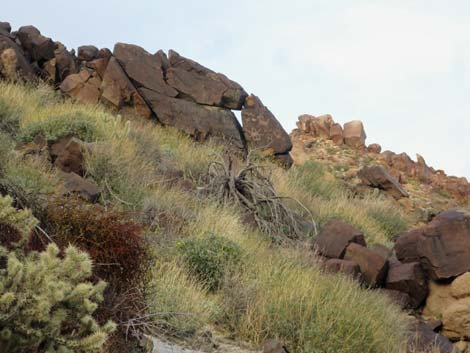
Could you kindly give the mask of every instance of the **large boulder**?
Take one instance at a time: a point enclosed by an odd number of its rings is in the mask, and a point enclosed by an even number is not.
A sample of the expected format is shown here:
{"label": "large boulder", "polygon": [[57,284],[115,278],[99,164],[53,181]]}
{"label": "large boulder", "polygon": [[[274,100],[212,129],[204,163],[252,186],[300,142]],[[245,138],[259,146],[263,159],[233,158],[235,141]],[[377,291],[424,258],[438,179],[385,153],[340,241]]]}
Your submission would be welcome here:
{"label": "large boulder", "polygon": [[365,146],[366,135],[363,124],[360,120],[356,120],[345,123],[343,130],[345,144],[351,147],[356,148],[364,148]]}
{"label": "large boulder", "polygon": [[229,79],[225,75],[214,72],[192,60],[184,57],[172,50],[169,50],[169,59],[170,67],[166,72],[167,80],[168,84],[178,91],[182,98],[186,98],[198,103],[206,105],[217,106],[229,109],[241,109],[247,95],[244,89],[237,83]]}
{"label": "large boulder", "polygon": [[221,108],[202,105],[182,99],[178,99],[166,96],[142,87],[139,91],[149,103],[160,122],[166,125],[173,126],[185,132],[198,140],[204,140],[211,137],[224,141],[226,144],[231,145],[240,150],[245,150],[246,146],[241,127],[235,116],[230,110]]}
{"label": "large boulder", "polygon": [[243,130],[247,140],[253,148],[258,148],[265,151],[269,151],[273,154],[283,154],[290,151],[292,148],[292,143],[290,137],[279,122],[271,112],[261,101],[256,95],[251,95],[246,98],[242,113],[242,118]]}
{"label": "large boulder", "polygon": [[395,178],[388,173],[386,169],[382,166],[378,165],[372,166],[367,166],[361,169],[357,174],[360,179],[361,179],[362,183],[368,186],[385,190],[389,194],[396,199],[399,199],[404,197],[408,197],[409,195]]}
{"label": "large boulder", "polygon": [[404,234],[399,237],[395,245],[395,249],[398,259],[403,262],[417,261],[418,260],[429,277],[436,280],[449,279],[460,275],[470,270],[470,213],[459,211],[448,211],[440,214],[436,217],[428,225]]}
{"label": "large boulder", "polygon": [[419,262],[402,263],[397,260],[389,261],[389,268],[385,284],[385,288],[402,292],[407,293],[412,300],[411,306],[414,308],[418,308],[423,302],[425,300],[428,293],[428,289],[427,280]]}
{"label": "large boulder", "polygon": [[316,249],[320,255],[330,258],[342,259],[345,255],[346,249],[350,243],[356,243],[363,246],[366,246],[365,240],[362,232],[350,225],[340,220],[334,219],[329,221],[317,236],[314,241],[314,249]]}
{"label": "large boulder", "polygon": [[133,116],[139,116],[145,118],[150,118],[152,114],[150,109],[142,97],[122,69],[117,60],[113,57],[111,57],[105,71],[101,86],[101,101],[119,111],[121,114]]}
{"label": "large boulder", "polygon": [[37,28],[33,26],[24,26],[19,28],[18,33],[18,37],[20,41],[22,46],[25,50],[30,56],[33,61],[37,61],[38,63],[42,63],[51,59],[54,58],[54,54],[56,47],[55,43],[51,39],[47,37],[43,36]]}
{"label": "large boulder", "polygon": [[372,287],[380,287],[384,282],[388,267],[388,261],[377,252],[355,243],[350,243],[347,248],[344,259],[355,262],[359,265],[364,278],[365,282]]}
{"label": "large boulder", "polygon": [[6,36],[0,34],[0,75],[7,79],[12,81],[16,81],[21,78],[30,79],[34,78],[34,72],[32,67],[29,63],[25,57],[21,48],[10,38]]}
{"label": "large boulder", "polygon": [[[114,48],[114,55],[124,70],[137,88],[145,88],[169,97],[176,97],[178,92],[167,84],[164,79],[164,75],[162,67],[162,63],[158,56],[152,55],[139,46],[122,43],[117,43]],[[201,90],[205,90],[202,86]]]}

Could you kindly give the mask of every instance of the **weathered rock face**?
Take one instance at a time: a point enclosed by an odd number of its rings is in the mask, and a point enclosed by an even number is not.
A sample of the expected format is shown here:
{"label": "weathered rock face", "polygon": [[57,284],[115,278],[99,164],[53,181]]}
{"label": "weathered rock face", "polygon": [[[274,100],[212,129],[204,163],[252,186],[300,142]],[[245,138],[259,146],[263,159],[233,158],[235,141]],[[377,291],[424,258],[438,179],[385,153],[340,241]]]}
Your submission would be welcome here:
{"label": "weathered rock face", "polygon": [[221,108],[202,105],[180,99],[169,97],[147,89],[143,88],[139,90],[149,103],[158,118],[163,124],[173,126],[184,131],[198,140],[204,140],[210,137],[219,138],[241,150],[245,150],[246,146],[241,128],[234,114],[229,110]]}
{"label": "weathered rock face", "polygon": [[427,280],[419,262],[405,263],[401,263],[396,260],[394,261],[390,261],[385,286],[388,289],[396,290],[408,294],[412,300],[411,304],[414,309],[420,306],[426,298],[428,291]]}
{"label": "weathered rock face", "polygon": [[360,170],[357,175],[362,181],[365,185],[377,188],[384,190],[396,199],[409,196],[408,194],[396,179],[389,174],[383,166],[375,165],[376,166],[365,167]]}
{"label": "weathered rock face", "polygon": [[345,255],[346,249],[350,243],[356,243],[363,246],[366,246],[365,240],[362,232],[347,224],[339,220],[330,220],[325,226],[321,232],[317,236],[314,241],[314,248],[323,256],[330,258],[342,259]]}
{"label": "weathered rock face", "polygon": [[261,101],[256,95],[251,95],[246,98],[242,113],[243,130],[245,134],[247,141],[251,144],[253,148],[258,148],[264,150],[272,151],[273,154],[283,154],[289,152],[292,148],[292,144],[289,136],[275,117],[265,105]]}
{"label": "weathered rock face", "polygon": [[207,105],[239,110],[241,109],[245,99],[248,95],[240,85],[220,73],[216,73],[190,59],[181,56],[176,52],[170,49],[169,56],[170,67],[166,72],[167,80],[168,84],[179,92],[182,98],[186,98],[192,100],[197,103]]}
{"label": "weathered rock face", "polygon": [[347,248],[344,259],[355,262],[358,264],[364,277],[366,283],[373,287],[381,286],[384,282],[388,267],[388,261],[376,252],[365,247],[355,243],[350,243]]}
{"label": "weathered rock face", "polygon": [[454,353],[454,348],[452,343],[448,338],[434,332],[429,326],[422,322],[416,321],[410,326],[409,331],[409,335],[410,341],[413,345],[414,351],[419,352],[431,352],[450,353]]}
{"label": "weathered rock face", "polygon": [[66,48],[60,43],[54,53],[55,58],[51,60],[55,60],[55,68],[56,72],[55,77],[55,83],[61,83],[68,75],[73,74],[77,72],[77,67],[73,53],[68,52]]}
{"label": "weathered rock face", "polygon": [[33,26],[24,26],[18,29],[18,37],[20,41],[22,46],[25,50],[31,57],[33,61],[38,61],[36,62],[42,63],[51,59],[54,58],[54,52],[56,48],[55,43],[51,39],[46,37],[42,35],[38,29]]}
{"label": "weathered rock face", "polygon": [[361,148],[365,147],[366,134],[362,122],[358,120],[354,120],[344,124],[343,131],[345,144],[351,147],[356,148]]}
{"label": "weathered rock face", "polygon": [[140,94],[133,85],[115,58],[113,56],[109,61],[103,79],[101,87],[102,94],[101,97],[101,101],[110,105],[124,114],[140,116],[148,119],[151,115],[151,111]]}
{"label": "weathered rock face", "polygon": [[139,46],[121,43],[117,43],[114,48],[114,55],[122,67],[129,77],[135,84],[137,88],[145,88],[169,97],[176,97],[178,92],[167,84],[165,81],[161,62],[158,57],[150,54]]}

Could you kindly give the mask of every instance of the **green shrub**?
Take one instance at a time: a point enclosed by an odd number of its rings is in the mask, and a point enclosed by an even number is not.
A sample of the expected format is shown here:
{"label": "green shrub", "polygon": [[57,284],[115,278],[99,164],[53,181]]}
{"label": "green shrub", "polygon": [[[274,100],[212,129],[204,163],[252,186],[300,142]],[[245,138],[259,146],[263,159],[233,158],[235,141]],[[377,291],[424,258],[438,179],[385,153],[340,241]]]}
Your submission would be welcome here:
{"label": "green shrub", "polygon": [[242,250],[239,245],[230,240],[212,233],[210,233],[199,239],[191,239],[179,242],[178,247],[184,262],[188,270],[192,274],[211,291],[219,289],[226,275],[240,263],[242,258]]}
{"label": "green shrub", "polygon": [[[108,336],[116,327],[111,321],[101,327],[92,316],[98,305],[103,299],[103,293],[106,285],[103,281],[96,284],[85,282],[92,274],[92,264],[87,254],[69,245],[63,256],[59,256],[59,248],[54,244],[49,244],[44,252],[31,252],[26,254],[21,246],[26,242],[36,221],[28,211],[18,211],[11,207],[11,197],[0,197],[0,222],[16,228],[22,237],[7,245],[10,250],[0,245],[0,353],[43,352],[61,352],[65,353],[84,352],[98,352],[103,346]],[[0,233],[0,239],[4,239],[4,235]]]}
{"label": "green shrub", "polygon": [[21,129],[19,136],[20,141],[24,143],[31,142],[38,134],[42,134],[48,141],[55,141],[60,138],[69,135],[73,135],[85,141],[90,142],[95,141],[99,136],[99,131],[92,119],[83,113],[79,112],[75,112],[48,118],[47,120],[41,121],[37,121],[30,123]]}

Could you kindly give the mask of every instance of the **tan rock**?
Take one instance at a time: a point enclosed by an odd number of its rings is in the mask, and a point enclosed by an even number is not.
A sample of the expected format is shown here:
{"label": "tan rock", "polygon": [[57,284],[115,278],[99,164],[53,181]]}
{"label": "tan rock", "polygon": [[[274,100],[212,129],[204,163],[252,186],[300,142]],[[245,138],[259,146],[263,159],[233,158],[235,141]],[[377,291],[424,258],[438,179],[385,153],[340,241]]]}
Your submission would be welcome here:
{"label": "tan rock", "polygon": [[366,134],[362,122],[358,120],[354,120],[344,124],[344,138],[345,144],[351,147],[356,148],[364,148],[365,146]]}
{"label": "tan rock", "polygon": [[458,277],[452,282],[451,287],[451,293],[453,297],[459,299],[459,298],[470,297],[470,272],[466,272],[466,273]]}
{"label": "tan rock", "polygon": [[429,281],[429,292],[423,312],[423,316],[430,318],[434,318],[438,319],[442,317],[443,310],[456,300],[451,294],[451,287],[447,284],[441,284],[434,281]]}
{"label": "tan rock", "polygon": [[458,339],[466,339],[470,338],[470,298],[469,297],[460,299],[453,302],[447,307],[444,310],[442,314],[443,328],[442,334],[449,338],[453,340]]}

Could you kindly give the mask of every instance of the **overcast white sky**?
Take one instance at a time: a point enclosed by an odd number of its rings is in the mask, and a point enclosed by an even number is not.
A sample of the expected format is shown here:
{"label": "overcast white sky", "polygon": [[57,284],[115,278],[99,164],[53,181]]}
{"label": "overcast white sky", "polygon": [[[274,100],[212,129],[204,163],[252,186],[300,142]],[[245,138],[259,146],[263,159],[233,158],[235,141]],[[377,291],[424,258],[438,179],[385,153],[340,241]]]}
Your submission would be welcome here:
{"label": "overcast white sky", "polygon": [[298,115],[305,113],[316,115],[328,113],[339,123],[358,118],[364,122],[369,143],[378,142],[386,149],[408,153],[413,159],[416,153],[422,154],[430,165],[444,169],[451,174],[470,177],[470,160],[467,156],[470,143],[470,0],[437,1],[431,0],[289,0],[240,0],[234,1],[200,0],[196,1],[126,0],[69,1],[57,0],[24,0],[20,2],[9,1],[1,4],[2,20],[10,21],[14,28],[33,23],[46,35],[62,42],[70,49],[87,43],[110,48],[118,41],[141,45],[149,51],[174,49],[212,69],[223,73],[243,85],[248,92],[257,94],[289,131],[294,128]]}

